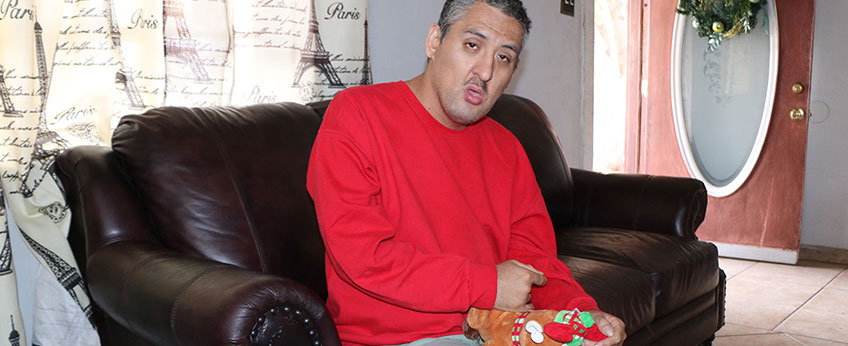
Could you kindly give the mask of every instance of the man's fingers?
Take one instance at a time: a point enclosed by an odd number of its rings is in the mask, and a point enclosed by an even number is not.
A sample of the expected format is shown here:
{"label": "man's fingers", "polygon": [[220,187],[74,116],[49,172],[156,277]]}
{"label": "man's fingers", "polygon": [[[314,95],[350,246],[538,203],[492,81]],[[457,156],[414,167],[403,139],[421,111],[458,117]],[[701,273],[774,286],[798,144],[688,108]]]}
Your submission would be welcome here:
{"label": "man's fingers", "polygon": [[613,327],[608,320],[607,320],[604,315],[604,318],[595,319],[595,321],[598,327],[602,333],[608,337],[610,337],[614,335],[614,329]]}
{"label": "man's fingers", "polygon": [[527,264],[514,260],[513,260],[517,265],[528,270],[537,274],[540,275],[544,276],[544,273],[536,269],[531,265]]}
{"label": "man's fingers", "polygon": [[[608,314],[608,316],[611,320],[610,325],[614,330],[619,330],[623,331],[625,330],[625,326],[623,321],[619,318]],[[623,337],[621,341],[625,340],[624,339]]]}
{"label": "man's fingers", "polygon": [[626,337],[624,323],[618,317],[598,311],[590,311],[598,327],[603,334],[607,336],[606,339],[596,342],[587,344],[587,346],[617,346],[621,345]]}
{"label": "man's fingers", "polygon": [[603,317],[599,318],[595,318],[595,322],[597,326],[602,333],[608,337],[603,340],[595,343],[595,345],[602,346],[613,345],[620,341],[613,337],[615,336],[615,332],[609,321],[606,318]]}
{"label": "man's fingers", "polygon": [[533,280],[533,285],[538,286],[544,286],[546,283],[546,277],[543,275],[534,275]]}
{"label": "man's fingers", "polygon": [[610,323],[610,327],[617,332],[616,338],[618,342],[616,345],[621,345],[626,338],[625,329],[625,325],[623,321],[619,318],[610,314],[606,314],[607,319]]}
{"label": "man's fingers", "polygon": [[531,277],[531,283],[536,286],[544,286],[546,283],[546,278],[544,275],[544,273],[538,270],[531,265],[520,262],[516,260],[508,260],[517,266],[526,270],[530,273]]}

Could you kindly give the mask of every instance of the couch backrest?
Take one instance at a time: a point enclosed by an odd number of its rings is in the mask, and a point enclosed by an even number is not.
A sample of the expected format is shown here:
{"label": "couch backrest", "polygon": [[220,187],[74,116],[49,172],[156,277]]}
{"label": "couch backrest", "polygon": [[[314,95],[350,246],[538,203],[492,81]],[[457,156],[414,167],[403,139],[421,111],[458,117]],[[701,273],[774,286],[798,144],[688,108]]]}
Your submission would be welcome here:
{"label": "couch backrest", "polygon": [[[307,285],[326,298],[323,251],[312,202],[305,187],[307,166],[312,145],[328,102],[319,102],[307,106],[291,103],[258,105],[246,107],[181,108],[169,107],[150,110],[143,114],[124,117],[114,133],[112,147],[121,167],[145,206],[158,238],[168,247],[179,252],[268,273],[289,277]],[[555,225],[571,223],[571,176],[557,139],[544,112],[532,101],[512,95],[503,95],[489,115],[512,131],[519,139],[527,152]]]}
{"label": "couch backrest", "polygon": [[572,209],[573,197],[573,183],[571,173],[561,147],[559,140],[554,131],[545,112],[531,100],[519,96],[504,94],[499,99],[489,114],[491,118],[497,121],[512,132],[520,141],[526,152],[533,168],[555,228],[573,225]]}
{"label": "couch backrest", "polygon": [[167,107],[150,110],[143,114],[124,117],[114,133],[112,147],[129,180],[142,200],[158,236],[166,246],[179,252],[268,273],[289,277],[307,285],[326,298],[323,259],[324,249],[318,230],[312,202],[305,188],[307,165],[311,148],[321,120],[318,114],[309,107],[292,103],[259,105],[246,107],[186,108]]}

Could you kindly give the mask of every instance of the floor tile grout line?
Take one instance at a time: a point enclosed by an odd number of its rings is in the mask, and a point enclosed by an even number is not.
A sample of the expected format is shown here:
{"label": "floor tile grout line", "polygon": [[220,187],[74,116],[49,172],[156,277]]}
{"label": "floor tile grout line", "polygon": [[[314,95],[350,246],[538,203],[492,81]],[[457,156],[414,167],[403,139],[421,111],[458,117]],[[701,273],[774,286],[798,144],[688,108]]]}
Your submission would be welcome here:
{"label": "floor tile grout line", "polygon": [[737,259],[733,258],[725,257],[726,258],[739,261],[750,262],[751,264],[736,273],[727,277],[726,280],[728,281],[733,278],[739,275],[748,270],[756,265],[756,264],[761,263],[760,261],[756,261]]}
{"label": "floor tile grout line", "polygon": [[801,335],[794,335],[787,333],[783,333],[795,341],[799,342],[800,344],[805,345],[802,341],[798,340],[795,336],[803,336],[803,337],[815,340],[822,341],[831,342],[829,343],[845,344],[844,342],[838,341],[816,337],[813,337]]}
{"label": "floor tile grout line", "polygon": [[783,333],[783,335],[802,346],[806,345],[806,344],[797,339],[791,335],[787,333]]}
{"label": "floor tile grout line", "polygon": [[815,293],[801,304],[773,328],[772,331],[777,331],[777,329],[784,325],[789,319],[795,315],[805,306],[816,297],[822,294],[822,292],[836,280],[842,273],[848,269],[843,268],[843,270],[838,273],[826,283]]}
{"label": "floor tile grout line", "polygon": [[721,338],[733,338],[741,336],[753,336],[770,335],[774,335],[787,334],[783,332],[775,332],[767,331],[769,332],[761,333],[749,333],[743,334],[723,335],[716,335],[716,339]]}
{"label": "floor tile grout line", "polygon": [[[846,266],[841,272],[837,274],[835,278],[828,283],[828,286],[832,285],[835,280],[838,279],[844,274],[848,273],[848,266]],[[847,274],[846,276],[848,276]]]}
{"label": "floor tile grout line", "polygon": [[772,335],[776,335],[787,334],[784,332],[774,332],[768,331],[770,332],[762,333],[750,333],[742,334],[726,335],[716,336],[716,338],[725,338],[740,337],[757,336]]}
{"label": "floor tile grout line", "polygon": [[787,321],[795,315],[805,306],[813,299],[818,296],[822,293],[826,286],[826,285],[822,287],[815,293],[801,304],[784,318],[773,328],[771,330],[777,332],[779,328],[783,326]]}

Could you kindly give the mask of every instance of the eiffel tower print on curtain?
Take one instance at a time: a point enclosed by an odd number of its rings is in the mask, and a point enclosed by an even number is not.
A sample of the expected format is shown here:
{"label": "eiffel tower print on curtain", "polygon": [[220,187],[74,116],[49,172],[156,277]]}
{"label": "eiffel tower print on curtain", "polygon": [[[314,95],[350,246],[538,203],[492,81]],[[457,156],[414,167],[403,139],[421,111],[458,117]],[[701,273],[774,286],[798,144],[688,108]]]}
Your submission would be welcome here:
{"label": "eiffel tower print on curtain", "polygon": [[0,232],[0,238],[5,234],[5,239],[4,244],[0,253],[0,276],[11,274],[13,272],[12,267],[12,256],[9,231],[8,230]]}
{"label": "eiffel tower print on curtain", "polygon": [[8,227],[8,222],[6,218],[6,208],[4,200],[0,195],[0,221],[4,224],[4,228],[0,230],[0,239],[5,238],[2,250],[0,250],[0,276],[10,275],[13,271],[12,264],[12,255],[10,233]]}
{"label": "eiffel tower print on curtain", "polygon": [[[36,13],[33,28],[33,32],[35,40],[35,53],[38,70],[39,89],[33,94],[40,97],[39,107],[37,111],[39,123],[35,140],[32,146],[33,150],[31,157],[32,162],[26,167],[20,180],[21,186],[16,190],[10,190],[9,194],[19,194],[25,198],[33,197],[35,191],[48,177],[58,182],[58,178],[52,166],[57,155],[63,150],[69,147],[70,143],[64,139],[57,133],[49,129],[46,122],[46,115],[44,111],[48,94],[50,78],[47,69],[47,65],[42,37],[42,29]],[[4,111],[8,108],[14,109],[10,101],[7,107],[6,102],[8,93],[3,77],[4,73],[0,72],[0,91],[3,95]],[[40,169],[35,169],[35,161],[40,165]],[[0,64],[0,71],[4,70]]]}
{"label": "eiffel tower print on curtain", "polygon": [[163,26],[167,25],[167,21],[174,20],[179,38],[165,36],[165,55],[181,59],[191,70],[194,75],[196,81],[208,83],[212,81],[201,60],[197,52],[197,41],[192,37],[187,24],[184,13],[184,6],[181,0],[165,0],[163,4],[164,13],[163,22]]}
{"label": "eiffel tower print on curtain", "polygon": [[42,34],[43,30],[38,20],[37,9],[35,12],[35,21],[33,29],[35,39],[36,57],[39,75],[38,74],[39,88],[36,93],[40,98],[40,106],[38,111],[40,114],[44,112],[49,89],[50,78],[47,70],[47,66]]}
{"label": "eiffel tower print on curtain", "polygon": [[367,18],[364,22],[364,58],[362,70],[362,76],[359,85],[369,85],[373,83],[373,80],[370,65],[370,60],[368,30],[368,21]]}
{"label": "eiffel tower print on curtain", "polygon": [[315,66],[319,68],[321,72],[326,78],[331,88],[343,88],[345,87],[332,64],[330,58],[330,53],[326,51],[321,40],[315,8],[315,0],[310,0],[311,12],[308,35],[304,46],[301,50],[301,57],[296,70],[293,86],[298,86],[303,75],[308,67]]}
{"label": "eiffel tower print on curtain", "polygon": [[13,272],[12,267],[12,258],[10,234],[8,228],[8,222],[6,218],[6,208],[4,199],[0,196],[0,222],[4,223],[4,228],[0,229],[0,237],[6,236],[3,247],[0,251],[0,276],[11,274]]}
{"label": "eiffel tower print on curtain", "polygon": [[11,97],[5,82],[5,77],[6,71],[2,64],[0,64],[0,99],[2,99],[3,109],[3,117],[11,117],[18,118],[23,117],[20,112],[16,110],[12,102]]}
{"label": "eiffel tower print on curtain", "polygon": [[73,267],[59,256],[31,238],[22,230],[21,234],[23,238],[40,258],[46,263],[48,268],[63,287],[68,292],[72,298],[82,309],[89,322],[94,326],[94,320],[92,314],[92,307],[89,302],[81,303],[78,296],[88,297],[85,294],[85,283],[78,270]]}
{"label": "eiffel tower print on curtain", "polygon": [[[16,191],[26,198],[31,198],[35,191],[48,176],[57,183],[59,179],[53,166],[57,155],[71,146],[69,142],[60,136],[57,132],[50,130],[47,126],[44,112],[39,117],[39,125],[34,145],[33,144],[32,160],[40,163],[41,169],[32,169],[32,164],[26,171],[21,180],[21,185],[20,190]],[[56,223],[62,220],[57,220],[52,217]],[[45,149],[46,146],[53,147],[49,149]],[[61,184],[56,183],[61,188]],[[33,178],[29,178],[33,174]]]}
{"label": "eiffel tower print on curtain", "polygon": [[106,15],[109,19],[109,35],[113,49],[117,52],[119,68],[116,73],[115,82],[117,86],[125,92],[132,108],[139,109],[144,109],[145,105],[139,91],[134,79],[133,71],[126,66],[121,43],[121,34],[113,8],[113,0],[106,0]]}
{"label": "eiffel tower print on curtain", "polygon": [[8,338],[9,344],[11,346],[20,346],[20,335],[18,331],[16,329],[14,323],[14,316],[10,314],[11,324],[11,330],[10,334]]}
{"label": "eiffel tower print on curtain", "polygon": [[[42,36],[43,29],[38,20],[37,11],[33,28],[35,42],[35,49],[38,71],[39,88],[35,94],[40,97],[39,113],[39,124],[33,148],[32,160],[40,163],[43,169],[37,170],[32,169],[32,165],[26,170],[21,180],[21,188],[13,193],[19,193],[26,198],[32,197],[34,192],[45,178],[50,174],[55,181],[59,180],[51,168],[56,156],[63,150],[69,147],[70,143],[64,139],[57,133],[49,129],[46,122],[46,116],[44,111],[48,94],[50,78],[47,69],[47,65]],[[30,174],[38,174],[35,178],[30,178]]]}

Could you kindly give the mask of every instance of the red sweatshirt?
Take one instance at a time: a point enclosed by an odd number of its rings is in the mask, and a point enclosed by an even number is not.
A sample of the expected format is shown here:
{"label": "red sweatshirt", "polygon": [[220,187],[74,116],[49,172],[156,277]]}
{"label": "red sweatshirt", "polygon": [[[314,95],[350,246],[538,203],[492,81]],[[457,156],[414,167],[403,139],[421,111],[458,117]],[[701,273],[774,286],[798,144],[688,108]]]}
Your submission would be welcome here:
{"label": "red sweatshirt", "polygon": [[488,117],[462,130],[452,130],[442,125],[430,115],[403,81],[348,89],[337,94],[328,109],[315,142],[309,166],[307,187],[315,203],[319,225],[326,248],[326,272],[329,294],[327,305],[345,345],[387,345],[403,343],[423,338],[462,333],[461,326],[469,307],[492,309],[497,293],[497,264],[511,258],[532,265],[547,275],[547,285],[532,290],[532,303],[539,309],[597,309],[597,305],[572,278],[569,269],[557,259],[553,228],[533,172],[523,148],[512,133]]}

